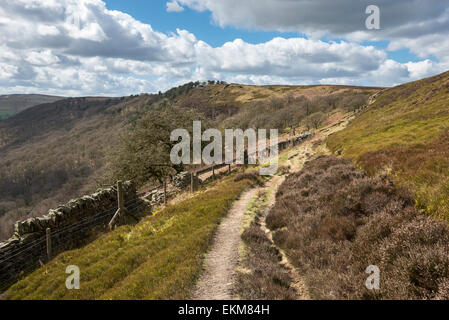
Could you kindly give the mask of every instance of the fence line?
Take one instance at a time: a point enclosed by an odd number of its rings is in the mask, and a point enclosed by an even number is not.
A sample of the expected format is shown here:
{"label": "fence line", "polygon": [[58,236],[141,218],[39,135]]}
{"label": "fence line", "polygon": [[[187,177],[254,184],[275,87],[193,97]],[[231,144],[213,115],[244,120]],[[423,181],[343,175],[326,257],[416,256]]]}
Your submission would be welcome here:
{"label": "fence line", "polygon": [[[279,151],[283,151],[284,150],[290,146],[295,146],[299,143],[312,136],[310,133],[304,133],[302,134],[293,138],[278,142]],[[214,170],[218,170],[229,165],[230,164],[224,163],[222,164],[215,164],[208,167],[207,168],[196,171],[196,176],[203,175],[203,174],[208,173]],[[258,151],[255,152],[247,155],[248,159],[252,157],[256,157],[259,153]],[[271,146],[269,146],[263,151],[261,152],[265,153],[270,150]],[[237,158],[234,158],[232,164],[236,163]]]}
{"label": "fence line", "polygon": [[[77,236],[79,232],[85,232],[87,237],[89,233],[97,227],[101,225],[106,225],[114,210],[107,210],[94,216],[94,219],[83,219],[84,221],[79,222],[64,229],[51,232],[51,237],[53,245],[53,253],[60,253],[78,246],[78,244],[84,243],[86,239],[81,239]],[[32,241],[25,247],[20,250],[16,250],[13,254],[3,257],[0,261],[1,268],[0,269],[0,273],[8,269],[9,267],[6,263],[11,261],[15,258],[19,256],[22,261],[26,261],[24,265],[21,269],[21,273],[25,273],[25,274],[39,266],[44,261],[48,261],[46,253],[46,236],[41,236],[41,237]],[[0,292],[16,282],[17,278],[12,278],[5,281],[0,282]],[[141,209],[148,205],[144,202],[140,203],[134,202],[129,210]],[[89,224],[89,230],[84,229]],[[36,248],[38,249],[36,253]]]}
{"label": "fence line", "polygon": [[[59,228],[51,234],[55,236],[77,228],[77,227],[86,225],[99,220],[103,218],[112,214],[116,210],[115,208],[111,208],[93,216],[89,216],[77,221],[77,223],[68,225],[62,228]],[[0,264],[16,256],[20,253],[28,250],[32,248],[38,244],[38,242],[44,241],[47,235],[43,235],[38,238],[31,241],[31,242],[27,243],[28,247],[18,249],[14,251],[8,252],[7,256],[0,257]],[[134,210],[140,207],[146,206],[148,204],[144,203],[138,203],[138,200],[143,200],[137,198],[124,204],[130,210]]]}

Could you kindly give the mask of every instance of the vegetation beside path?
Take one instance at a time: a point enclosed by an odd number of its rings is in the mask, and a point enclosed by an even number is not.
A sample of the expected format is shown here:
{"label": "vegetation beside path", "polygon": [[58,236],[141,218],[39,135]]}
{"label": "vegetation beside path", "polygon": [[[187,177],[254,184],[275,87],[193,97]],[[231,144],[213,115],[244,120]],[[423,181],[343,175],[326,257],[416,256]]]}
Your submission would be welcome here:
{"label": "vegetation beside path", "polygon": [[[135,226],[123,226],[101,237],[83,248],[62,253],[50,262],[10,288],[6,293],[6,298],[14,299],[188,299],[192,288],[201,273],[204,255],[208,248],[215,230],[234,202],[246,189],[254,184],[254,180],[245,179],[234,181],[235,174],[210,185],[207,190],[200,191],[193,197],[169,206],[152,216],[145,219]],[[65,286],[67,275],[65,271],[68,265],[77,265],[81,272],[81,290],[67,290]]]}

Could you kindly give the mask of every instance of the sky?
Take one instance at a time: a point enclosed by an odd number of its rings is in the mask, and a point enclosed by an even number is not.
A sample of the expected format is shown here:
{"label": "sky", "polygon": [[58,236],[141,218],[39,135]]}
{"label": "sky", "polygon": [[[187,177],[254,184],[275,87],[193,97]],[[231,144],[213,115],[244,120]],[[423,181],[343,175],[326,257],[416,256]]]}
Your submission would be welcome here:
{"label": "sky", "polygon": [[[116,96],[163,91],[190,81],[223,80],[230,83],[307,85],[314,84],[339,84],[377,86],[391,86],[433,75],[449,70],[449,1],[441,0],[179,0],[0,0],[0,94],[33,93],[73,96],[101,95]],[[365,21],[371,16],[365,11],[370,4],[379,7],[380,29],[367,29]]]}

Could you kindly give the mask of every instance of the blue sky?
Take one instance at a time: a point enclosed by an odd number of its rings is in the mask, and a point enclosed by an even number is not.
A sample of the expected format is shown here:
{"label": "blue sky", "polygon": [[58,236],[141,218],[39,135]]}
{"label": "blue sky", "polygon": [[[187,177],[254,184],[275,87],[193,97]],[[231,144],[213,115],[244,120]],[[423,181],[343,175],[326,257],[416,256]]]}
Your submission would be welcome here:
{"label": "blue sky", "polygon": [[[339,84],[377,86],[391,86],[437,74],[449,70],[449,2],[438,0],[413,0],[414,5],[410,6],[410,0],[313,0],[263,0],[66,0],[16,1],[0,0],[0,93],[39,93],[71,96],[88,95],[106,95],[113,96],[162,91],[190,81],[221,80],[231,82],[260,85],[267,84]],[[365,21],[369,16],[364,9],[375,3],[379,12],[380,30],[366,29]]]}
{"label": "blue sky", "polygon": [[129,14],[139,21],[149,24],[156,30],[166,33],[175,32],[177,28],[188,30],[194,34],[198,39],[206,42],[215,47],[221,46],[225,43],[240,38],[249,43],[255,44],[268,41],[276,37],[289,38],[303,36],[298,32],[259,31],[255,28],[251,31],[247,28],[224,27],[224,28],[219,27],[211,18],[210,12],[206,11],[200,12],[187,8],[182,12],[167,12],[166,1],[156,0],[147,1],[145,0],[131,0],[127,1],[119,0],[105,0],[108,9],[121,11]]}

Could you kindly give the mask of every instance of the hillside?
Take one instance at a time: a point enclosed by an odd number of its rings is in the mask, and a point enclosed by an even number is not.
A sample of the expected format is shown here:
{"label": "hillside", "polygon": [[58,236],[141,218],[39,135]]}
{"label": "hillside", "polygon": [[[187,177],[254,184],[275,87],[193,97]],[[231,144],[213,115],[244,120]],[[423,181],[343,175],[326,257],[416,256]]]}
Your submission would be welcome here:
{"label": "hillside", "polygon": [[31,107],[42,104],[56,102],[56,101],[64,99],[63,97],[53,96],[34,94],[14,94],[10,95],[0,95],[0,120],[5,119]]}
{"label": "hillside", "polygon": [[140,102],[144,103],[149,97],[105,98],[74,98],[32,107],[0,123],[0,188],[0,238],[10,237],[12,226],[15,221],[27,216],[35,216],[45,214],[49,209],[78,196],[91,192],[97,188],[102,172],[105,152],[115,143],[119,133],[128,119],[127,110],[128,106],[137,106]]}
{"label": "hillside", "polygon": [[[163,110],[169,107],[192,110],[208,120],[210,126],[221,128],[277,128],[288,133],[289,127],[318,126],[325,122],[329,112],[338,109],[349,110],[358,108],[365,104],[368,97],[380,89],[374,88],[335,86],[249,86],[234,84],[196,84],[190,83],[157,95],[145,95],[116,98],[71,98],[30,108],[0,123],[0,178],[0,239],[10,237],[14,221],[27,217],[45,214],[48,210],[79,196],[92,192],[101,184],[110,183],[114,176],[105,182],[105,170],[108,165],[106,158],[112,151],[118,150],[119,137],[125,133],[133,134],[133,126],[138,119],[144,118],[152,110]],[[125,175],[124,179],[133,178]]]}
{"label": "hillside", "polygon": [[[188,299],[196,296],[198,285],[209,298],[216,287],[203,285],[205,278],[226,287],[221,274],[211,274],[207,267],[216,257],[213,234],[219,235],[226,231],[228,218],[233,218],[231,204],[239,204],[241,219],[233,224],[233,232],[240,230],[243,243],[229,247],[240,256],[238,265],[231,264],[237,271],[238,279],[233,285],[241,298],[251,299],[447,299],[449,272],[448,247],[449,230],[448,225],[420,214],[414,208],[413,198],[406,190],[396,186],[384,175],[373,178],[354,166],[351,161],[320,154],[328,153],[323,143],[328,136],[344,128],[355,113],[349,113],[342,118],[331,116],[334,120],[314,132],[316,137],[281,154],[279,158],[280,172],[263,185],[256,174],[248,172],[224,178],[200,190],[192,196],[184,195],[135,225],[126,225],[106,234],[84,247],[60,254],[47,264],[14,285],[2,296],[7,299]],[[64,268],[69,264],[76,264],[82,271],[82,285],[80,290],[66,290]],[[366,267],[372,264],[378,265],[382,271],[382,284],[380,292],[365,289]],[[218,245],[226,242],[227,236]]]}
{"label": "hillside", "polygon": [[367,87],[328,85],[296,86],[269,85],[261,86],[234,84],[216,84],[214,85],[198,85],[195,89],[190,91],[175,100],[181,104],[190,102],[190,100],[198,100],[203,102],[207,102],[216,106],[221,105],[230,104],[238,106],[242,106],[249,102],[261,102],[268,99],[281,98],[296,98],[302,96],[309,98],[323,96],[327,96],[334,94],[348,93],[353,94],[375,92],[383,88],[373,87]]}
{"label": "hillside", "polygon": [[[80,249],[65,252],[59,255],[45,267],[45,272],[39,269],[12,287],[6,293],[5,297],[13,299],[88,299],[93,300],[124,299],[189,299],[189,292],[194,285],[203,265],[203,255],[210,243],[214,232],[234,200],[254,182],[247,179],[236,181],[234,175],[213,184],[209,190],[202,190],[193,197],[174,204],[144,219],[136,225],[122,226],[111,232],[103,235],[95,241]],[[65,268],[68,261],[83,270],[83,287],[79,290],[67,290],[65,286]]]}
{"label": "hillside", "polygon": [[365,104],[368,97],[383,88],[328,85],[304,86],[257,86],[234,84],[217,84],[213,85],[199,85],[179,96],[174,95],[174,102],[181,107],[197,109],[208,116],[217,119],[221,127],[254,128],[260,127],[285,129],[297,125],[308,116],[317,112],[329,112],[337,108],[347,111],[351,111]]}
{"label": "hillside", "polygon": [[[245,251],[241,248],[237,249],[239,238],[249,234],[242,231],[248,228],[255,217],[253,210],[265,210],[276,194],[276,190],[288,173],[297,172],[315,151],[313,146],[330,134],[343,128],[352,116],[351,112],[342,117],[340,111],[334,111],[331,123],[316,131],[315,138],[287,148],[279,156],[279,171],[275,176],[262,179],[253,169],[235,168],[231,175],[214,181],[193,194],[185,193],[169,202],[167,207],[153,207],[153,214],[134,224],[125,225],[105,234],[83,247],[59,254],[50,262],[21,280],[6,291],[3,297],[7,299],[187,299],[195,297],[199,284],[205,291],[205,296],[212,297],[210,290],[231,288],[220,268],[204,280],[203,275],[209,275],[204,269],[205,261],[210,261],[215,256],[225,259],[230,276]],[[246,292],[242,297],[259,292],[263,294],[257,298],[279,299],[282,295],[289,299],[296,297],[288,287],[290,281],[278,259],[278,254],[271,245],[263,242],[261,234],[245,238],[254,240],[257,251],[257,276],[237,283],[247,284],[239,289]],[[64,269],[68,263],[76,265],[82,270],[82,285],[80,290],[66,290]],[[226,254],[217,256],[210,244],[217,243],[214,235],[220,234],[222,238],[218,245]],[[209,284],[218,283],[220,288]],[[256,291],[247,289],[254,286]],[[261,261],[268,257],[271,261]],[[261,201],[261,207],[255,205]],[[248,272],[241,276],[249,276]]]}
{"label": "hillside", "polygon": [[442,219],[449,220],[449,149],[449,71],[437,76],[406,84],[383,91],[376,99],[374,103],[359,116],[343,131],[338,133],[329,139],[327,144],[330,149],[346,158],[352,158],[371,175],[384,171],[393,174],[396,182],[406,186],[412,190],[415,195],[417,207],[431,215]]}

